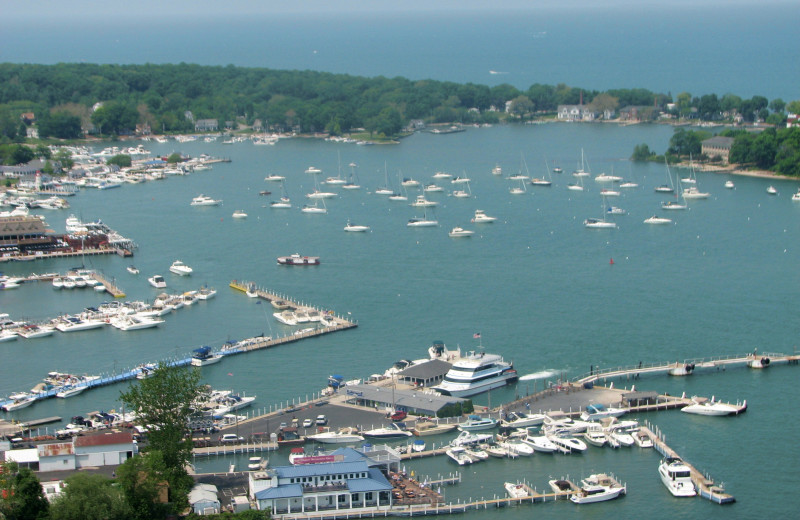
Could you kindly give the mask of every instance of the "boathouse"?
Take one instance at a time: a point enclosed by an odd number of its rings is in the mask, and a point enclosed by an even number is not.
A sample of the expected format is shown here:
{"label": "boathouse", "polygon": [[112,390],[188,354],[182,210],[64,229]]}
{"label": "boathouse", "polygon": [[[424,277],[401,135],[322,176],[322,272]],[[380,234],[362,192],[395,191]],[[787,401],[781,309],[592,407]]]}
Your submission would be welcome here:
{"label": "boathouse", "polygon": [[372,513],[389,509],[392,504],[392,487],[385,475],[377,468],[370,468],[365,457],[360,460],[278,467],[261,472],[252,472],[249,476],[249,489],[251,498],[255,501],[259,510],[270,508],[273,518],[279,518],[283,515],[329,512]]}
{"label": "boathouse", "polygon": [[441,382],[446,374],[452,366],[452,364],[438,359],[434,359],[424,362],[415,364],[399,372],[396,376],[398,380],[415,386],[432,387]]}
{"label": "boathouse", "polygon": [[468,401],[466,399],[450,396],[444,396],[429,390],[420,389],[404,390],[362,384],[345,387],[347,402],[357,405],[385,409],[401,410],[418,415],[427,415],[436,416],[439,411],[447,406]]}

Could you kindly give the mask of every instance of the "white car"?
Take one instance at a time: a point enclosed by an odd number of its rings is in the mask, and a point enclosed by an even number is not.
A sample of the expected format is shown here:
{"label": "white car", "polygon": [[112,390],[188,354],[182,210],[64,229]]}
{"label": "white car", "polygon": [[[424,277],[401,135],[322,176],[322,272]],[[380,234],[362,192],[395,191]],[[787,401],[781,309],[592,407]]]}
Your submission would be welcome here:
{"label": "white car", "polygon": [[243,438],[235,434],[225,434],[220,437],[220,442],[225,443],[230,443],[242,441],[244,440]]}
{"label": "white car", "polygon": [[303,420],[302,426],[305,428],[309,428],[313,426],[313,421],[311,418],[307,418]]}
{"label": "white car", "polygon": [[321,414],[317,416],[315,421],[317,425],[323,426],[327,424],[327,417],[323,414]]}

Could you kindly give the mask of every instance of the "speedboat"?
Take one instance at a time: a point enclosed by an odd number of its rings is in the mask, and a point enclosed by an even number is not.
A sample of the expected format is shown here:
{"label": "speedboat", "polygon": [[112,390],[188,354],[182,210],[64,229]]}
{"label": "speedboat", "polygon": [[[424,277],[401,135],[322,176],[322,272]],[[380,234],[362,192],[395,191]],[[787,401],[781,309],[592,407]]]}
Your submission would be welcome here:
{"label": "speedboat", "polygon": [[455,238],[462,237],[469,237],[473,235],[474,231],[470,230],[466,230],[462,228],[457,226],[455,227],[448,233],[449,237],[453,237]]}
{"label": "speedboat", "polygon": [[54,327],[62,332],[72,332],[93,329],[103,327],[106,323],[105,321],[98,319],[85,319],[75,316],[66,316],[61,319],[61,321]]}
{"label": "speedboat", "polygon": [[277,182],[285,180],[285,177],[276,174],[272,174],[267,176],[263,179],[266,181],[277,181]]}
{"label": "speedboat", "polygon": [[415,439],[411,446],[411,450],[418,453],[421,452],[425,451],[426,446],[426,442],[424,440],[420,439]]}
{"label": "speedboat", "polygon": [[412,436],[412,432],[403,429],[396,423],[392,423],[391,425],[360,432],[364,437],[384,439],[389,439]]}
{"label": "speedboat", "polygon": [[648,218],[643,221],[646,224],[662,225],[671,223],[672,221],[671,219],[654,215],[654,216]]}
{"label": "speedboat", "polygon": [[135,275],[140,273],[139,269],[132,265],[126,268],[129,273]]}
{"label": "speedboat", "polygon": [[558,446],[555,444],[545,436],[541,435],[530,435],[530,433],[523,438],[521,440],[532,447],[536,452],[551,453],[558,450]]}
{"label": "speedboat", "polygon": [[613,479],[604,474],[594,474],[582,480],[579,491],[570,496],[570,500],[576,504],[585,504],[613,500],[626,493],[626,487],[620,485]]}
{"label": "speedboat", "polygon": [[447,433],[457,428],[457,424],[439,424],[427,421],[416,422],[413,432],[417,436],[423,436],[434,435],[443,433]]}
{"label": "speedboat", "polygon": [[203,300],[207,300],[213,298],[216,294],[216,290],[212,288],[207,287],[203,287],[197,291],[195,295],[196,299]]}
{"label": "speedboat", "polygon": [[425,217],[419,218],[420,217],[415,217],[408,220],[407,225],[409,227],[435,227],[439,225],[437,220],[429,219]]}
{"label": "speedboat", "polygon": [[263,469],[264,465],[264,461],[261,457],[255,456],[257,457],[250,457],[248,461],[248,470],[253,471],[257,471]]}
{"label": "speedboat", "polygon": [[344,228],[344,231],[351,232],[365,232],[370,230],[370,226],[362,225],[352,224],[349,220]]}
{"label": "speedboat", "polygon": [[186,265],[182,261],[177,260],[172,263],[169,269],[172,273],[182,276],[187,276],[192,274],[193,270],[192,268]]}
{"label": "speedboat", "polygon": [[299,459],[306,457],[305,451],[303,447],[292,447],[289,456],[289,463],[293,465],[297,464]]}
{"label": "speedboat", "polygon": [[684,199],[704,199],[709,198],[710,194],[706,192],[702,192],[695,186],[691,186],[683,190],[682,195]]}
{"label": "speedboat", "polygon": [[500,426],[505,429],[512,428],[524,428],[541,425],[544,421],[546,417],[544,414],[529,414],[518,412],[509,412],[504,420],[501,421]]}
{"label": "speedboat", "polygon": [[506,449],[511,457],[516,456],[531,456],[535,453],[533,447],[519,439],[511,439],[499,443],[500,446]]}
{"label": "speedboat", "polygon": [[638,447],[643,448],[653,448],[654,446],[653,441],[649,435],[643,431],[639,430],[633,433],[633,437],[635,442]]}
{"label": "speedboat", "polygon": [[774,186],[770,185],[766,190],[767,194],[772,195],[777,195],[778,193],[778,191]]}
{"label": "speedboat", "polygon": [[309,166],[305,171],[305,173],[319,174],[322,173],[322,170],[313,166]]}
{"label": "speedboat", "polygon": [[27,339],[31,339],[53,335],[55,331],[55,327],[48,325],[32,325],[27,325],[18,330],[17,333],[20,336]]}
{"label": "speedboat", "polygon": [[620,192],[616,190],[608,189],[603,188],[600,192],[602,196],[609,196],[616,197],[620,196]]}
{"label": "speedboat", "polygon": [[588,443],[592,445],[597,447],[601,447],[605,445],[607,441],[607,437],[601,426],[599,424],[589,428],[583,434],[584,440]]}
{"label": "speedboat", "polygon": [[426,184],[423,190],[425,192],[442,192],[443,188],[439,186],[434,183]]}
{"label": "speedboat", "polygon": [[337,193],[331,192],[324,192],[316,189],[309,193],[305,196],[310,199],[324,199],[333,198],[337,197]]}
{"label": "speedboat", "polygon": [[590,228],[607,228],[612,229],[617,227],[616,223],[604,220],[605,219],[590,218],[586,218],[583,223],[585,227]]}
{"label": "speedboat", "polygon": [[289,197],[281,197],[278,201],[274,201],[270,203],[270,207],[276,209],[288,209],[292,207]]}
{"label": "speedboat", "polygon": [[584,421],[596,421],[608,417],[618,417],[627,413],[627,410],[619,408],[607,407],[601,404],[591,404],[587,406],[585,411],[580,414],[580,419]]}
{"label": "speedboat", "polygon": [[741,405],[735,405],[716,401],[714,397],[709,401],[702,401],[697,398],[693,398],[693,404],[686,406],[680,410],[684,412],[693,414],[711,416],[720,416],[737,415],[745,411],[747,406],[746,401]]}
{"label": "speedboat", "polygon": [[729,180],[724,183],[724,187],[728,189],[732,189],[735,188],[733,181]]}
{"label": "speedboat", "polygon": [[404,178],[401,182],[401,186],[406,187],[416,187],[420,186],[420,182],[411,178]]}
{"label": "speedboat", "polygon": [[564,453],[573,453],[577,452],[580,453],[587,450],[587,445],[582,441],[568,434],[547,434],[546,437],[554,444],[558,447],[558,449]]}
{"label": "speedboat", "polygon": [[459,435],[449,443],[452,446],[469,446],[489,442],[495,435],[488,433],[476,433],[468,431],[462,431]]}
{"label": "speedboat", "polygon": [[792,201],[796,201],[794,202],[800,201],[800,187],[796,193],[792,195]]}
{"label": "speedboat", "polygon": [[30,406],[38,399],[34,396],[28,396],[26,397],[21,397],[14,400],[13,402],[3,405],[2,408],[4,411],[9,412],[24,408]]}
{"label": "speedboat", "polygon": [[461,190],[454,190],[451,195],[456,198],[469,198],[471,195],[467,191]]}
{"label": "speedboat", "polygon": [[214,199],[210,197],[201,194],[201,195],[193,198],[190,205],[195,206],[216,206],[221,204],[223,200]]}
{"label": "speedboat", "polygon": [[476,431],[492,429],[496,427],[498,423],[496,419],[489,417],[484,418],[477,415],[469,415],[467,420],[463,423],[459,423],[458,428],[461,431]]}
{"label": "speedboat", "polygon": [[504,488],[511,499],[512,498],[521,498],[528,497],[529,493],[524,484],[520,483],[506,482],[504,484]]}
{"label": "speedboat", "polygon": [[443,172],[439,171],[439,172],[434,173],[432,177],[436,179],[445,179],[450,178],[453,176],[452,175],[445,172]]}
{"label": "speedboat", "polygon": [[687,206],[677,201],[667,201],[661,203],[662,209],[667,210],[683,210],[687,209]]}
{"label": "speedboat", "polygon": [[414,201],[410,205],[414,207],[430,207],[437,206],[438,202],[426,199],[424,195],[418,195]]}
{"label": "speedboat", "polygon": [[476,209],[474,215],[471,222],[476,223],[490,223],[495,221],[497,217],[487,216],[484,210]]}
{"label": "speedboat", "polygon": [[155,275],[149,278],[148,277],[148,282],[155,288],[162,289],[160,288],[165,288],[168,286],[167,285],[163,277],[159,275]]}
{"label": "speedboat", "polygon": [[82,392],[88,388],[85,384],[81,386],[68,386],[59,391],[55,395],[59,398],[66,398],[71,397],[78,394]]}
{"label": "speedboat", "polygon": [[682,460],[676,457],[667,457],[661,461],[658,467],[658,472],[661,479],[664,484],[673,495],[677,497],[691,497],[696,496],[696,492],[693,481],[691,479],[691,470]]}
{"label": "speedboat", "polygon": [[456,177],[452,179],[451,180],[451,184],[458,184],[469,183],[471,179],[464,177]]}
{"label": "speedboat", "polygon": [[110,319],[110,324],[115,327],[123,331],[138,330],[148,328],[153,328],[166,321],[160,318],[137,315],[122,315]]}
{"label": "speedboat", "polygon": [[4,330],[0,330],[0,342],[4,342],[16,340],[18,337],[18,333],[14,331],[3,329]]}
{"label": "speedboat", "polygon": [[660,185],[655,188],[655,192],[662,193],[674,193],[674,188],[670,186],[665,184],[666,185]]}
{"label": "speedboat", "polygon": [[319,257],[302,256],[296,253],[289,256],[277,257],[277,263],[281,265],[298,266],[302,266],[319,265],[320,261]]}
{"label": "speedboat", "polygon": [[448,448],[445,453],[449,457],[459,465],[461,466],[473,463],[473,459],[466,453],[466,449],[462,446],[453,446],[455,447]]}
{"label": "speedboat", "polygon": [[599,174],[601,175],[596,176],[594,180],[597,182],[622,182],[622,177],[604,173]]}
{"label": "speedboat", "polygon": [[455,362],[445,376],[442,382],[432,388],[442,394],[457,397],[466,397],[501,387],[518,379],[518,375],[512,363],[504,361],[501,356],[494,354],[487,354],[483,352],[469,351],[467,355]]}
{"label": "speedboat", "polygon": [[613,215],[626,215],[627,211],[621,208],[615,206],[611,206],[607,209],[607,213]]}
{"label": "speedboat", "polygon": [[328,430],[315,434],[306,437],[307,439],[321,443],[332,444],[338,444],[349,443],[353,444],[359,442],[364,441],[364,437],[348,430],[340,431],[332,431]]}

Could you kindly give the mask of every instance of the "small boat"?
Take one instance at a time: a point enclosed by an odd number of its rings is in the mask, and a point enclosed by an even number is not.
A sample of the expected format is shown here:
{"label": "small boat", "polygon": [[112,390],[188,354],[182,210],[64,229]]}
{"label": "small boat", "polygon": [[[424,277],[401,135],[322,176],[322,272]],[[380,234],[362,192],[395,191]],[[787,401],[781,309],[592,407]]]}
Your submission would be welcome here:
{"label": "small boat", "polygon": [[439,424],[428,421],[423,421],[421,422],[417,422],[413,430],[414,435],[419,436],[426,436],[447,433],[457,428],[457,424]]}
{"label": "small boat", "polygon": [[248,216],[246,212],[242,210],[237,210],[232,214],[232,218],[241,219],[247,218],[247,216]]}
{"label": "small boat", "polygon": [[60,319],[62,320],[54,327],[62,332],[69,332],[87,330],[103,327],[106,323],[105,321],[97,319],[85,319],[75,316],[67,316]]}
{"label": "small boat", "polygon": [[131,265],[126,268],[129,273],[132,274],[136,275],[140,273],[139,269],[132,265]]}
{"label": "small boat", "polygon": [[735,188],[733,181],[729,180],[724,183],[724,187],[728,189],[732,189]]}
{"label": "small boat", "polygon": [[272,174],[267,176],[263,179],[266,181],[273,181],[277,182],[285,180],[285,177],[276,174]]}
{"label": "small boat", "polygon": [[454,461],[461,466],[473,463],[473,459],[466,453],[466,449],[462,446],[454,446],[446,450],[446,455]]}
{"label": "small boat", "polygon": [[458,176],[452,179],[451,180],[451,184],[462,184],[469,183],[470,179],[466,177],[458,177]]}
{"label": "small boat", "polygon": [[110,324],[116,328],[125,331],[137,330],[155,327],[164,322],[165,320],[155,317],[150,317],[138,315],[121,315],[110,319]]}
{"label": "small boat", "polygon": [[270,203],[270,207],[274,209],[288,209],[292,207],[289,197],[281,197],[278,201],[274,201]]}
{"label": "small boat", "polygon": [[17,331],[18,335],[26,339],[31,339],[53,335],[56,329],[52,326],[48,325],[27,325]]}
{"label": "small boat", "polygon": [[613,215],[626,215],[627,211],[621,208],[615,206],[611,206],[607,209],[607,213]]}
{"label": "small boat", "polygon": [[487,433],[477,433],[465,431],[461,431],[461,433],[454,439],[450,442],[450,446],[469,446],[491,441],[495,435]]}
{"label": "small boat", "polygon": [[533,455],[535,450],[528,444],[520,440],[513,439],[511,440],[501,442],[498,444],[509,452],[509,456],[515,456],[513,455],[524,456],[529,456]]}
{"label": "small boat", "polygon": [[293,465],[297,464],[299,459],[306,457],[305,451],[303,447],[292,447],[289,456],[289,463]]}
{"label": "small boat", "polygon": [[562,453],[580,453],[586,451],[588,448],[584,442],[567,434],[547,434],[546,437],[554,444],[555,444]]}
{"label": "small boat", "polygon": [[610,182],[620,182],[623,180],[622,177],[611,174],[602,173],[597,176],[593,179],[597,182],[605,183]]}
{"label": "small boat", "polygon": [[604,229],[603,228],[613,229],[617,228],[616,223],[607,221],[604,219],[590,218],[586,218],[583,223],[586,228]]}
{"label": "small boat", "polygon": [[81,386],[68,386],[63,388],[63,389],[56,393],[56,397],[61,398],[66,398],[71,397],[78,394],[82,392],[88,388],[85,384]]}
{"label": "small boat", "polygon": [[711,400],[702,400],[698,398],[693,398],[693,404],[683,407],[681,411],[692,414],[711,416],[720,416],[737,415],[745,411],[747,407],[746,401],[740,405],[719,402],[712,396]]}
{"label": "small boat", "polygon": [[661,461],[658,467],[658,472],[663,484],[665,485],[673,496],[680,497],[691,497],[696,496],[696,492],[693,481],[691,479],[691,470],[682,460],[676,457],[667,457]]}
{"label": "small boat", "polygon": [[263,458],[255,456],[257,457],[250,457],[248,463],[248,470],[253,471],[257,471],[263,469],[264,463]]}
{"label": "small boat", "polygon": [[497,165],[493,167],[491,171],[492,175],[502,175],[502,167],[499,165]]}
{"label": "small boat", "polygon": [[800,187],[797,192],[792,195],[792,201],[796,201],[794,202],[800,201]]}
{"label": "small boat", "polygon": [[466,191],[462,190],[454,190],[451,195],[456,198],[468,198],[472,195]]}
{"label": "small boat", "polygon": [[365,232],[370,230],[370,226],[362,225],[352,224],[349,220],[344,228],[344,231],[349,232]]}
{"label": "small boat", "polygon": [[684,199],[706,199],[710,197],[710,193],[706,192],[702,192],[695,186],[691,186],[683,190],[682,195]]}
{"label": "small boat", "polygon": [[500,426],[505,429],[526,428],[532,426],[537,426],[542,424],[546,417],[544,414],[529,414],[518,412],[509,412],[504,420],[501,421]]}
{"label": "small boat", "polygon": [[320,258],[318,257],[302,256],[296,253],[289,256],[277,257],[277,263],[281,265],[296,266],[303,266],[320,265]]}
{"label": "small boat", "polygon": [[776,195],[778,194],[778,190],[773,186],[771,185],[766,189],[766,193],[770,195]]}
{"label": "small boat", "polygon": [[498,218],[486,215],[485,210],[476,209],[474,215],[470,222],[477,223],[490,223],[496,221]]}
{"label": "small boat", "polygon": [[616,197],[620,196],[620,192],[616,190],[608,189],[604,189],[606,188],[600,190],[601,195],[606,196]]}
{"label": "small boat", "polygon": [[146,363],[140,365],[136,367],[136,379],[142,380],[153,376],[158,366],[154,363]]}
{"label": "small boat", "polygon": [[434,183],[429,183],[424,186],[423,191],[426,192],[443,192],[443,188],[439,186]]}
{"label": "small boat", "polygon": [[648,434],[640,430],[638,430],[632,435],[637,446],[641,448],[653,448],[654,444],[653,441]]}
{"label": "small boat", "polygon": [[463,432],[466,431],[476,431],[492,429],[498,426],[498,421],[490,417],[483,418],[477,415],[469,415],[467,421],[458,424],[458,429]]}
{"label": "small boat", "polygon": [[424,440],[420,439],[416,439],[411,446],[411,450],[414,452],[421,452],[425,450],[426,444]]}
{"label": "small boat", "polygon": [[487,460],[490,456],[488,452],[477,445],[472,447],[464,447],[466,454],[472,458],[474,462],[478,462]]}
{"label": "small boat", "polygon": [[666,201],[661,203],[662,209],[667,210],[683,210],[687,209],[687,205],[682,203],[678,201]]}
{"label": "small boat", "polygon": [[591,404],[587,406],[585,411],[580,414],[580,419],[584,421],[597,421],[607,417],[618,417],[627,413],[626,409],[610,407],[607,407],[601,404]]}
{"label": "small boat", "polygon": [[576,504],[585,504],[613,500],[626,493],[626,486],[621,486],[615,480],[604,474],[594,474],[582,480],[580,490],[570,496],[570,501]]}
{"label": "small boat", "polygon": [[435,173],[434,173],[432,177],[436,179],[448,179],[452,177],[452,175],[448,173],[440,171]]}
{"label": "small boat", "polygon": [[211,348],[207,346],[204,346],[193,350],[191,361],[192,366],[200,367],[210,365],[219,362],[223,356],[219,354],[212,353]]}
{"label": "small boat", "polygon": [[16,340],[18,337],[18,333],[10,330],[3,329],[1,330],[0,331],[0,342],[6,342]]}
{"label": "small boat", "polygon": [[192,206],[216,206],[221,204],[223,200],[214,199],[210,197],[201,194],[201,195],[193,198],[190,204]]}
{"label": "small boat", "polygon": [[169,268],[170,272],[171,272],[180,276],[187,276],[192,274],[193,270],[192,268],[186,265],[179,260],[175,260]]}
{"label": "small boat", "polygon": [[510,498],[521,498],[528,497],[529,493],[524,484],[519,483],[505,482],[504,484],[504,488]]}
{"label": "small boat", "polygon": [[322,170],[313,166],[309,166],[305,171],[305,173],[318,174],[322,173]]}
{"label": "small boat", "polygon": [[415,217],[408,220],[407,225],[409,227],[435,227],[439,225],[438,220],[429,219],[426,217]]}
{"label": "small boat", "polygon": [[159,289],[168,287],[163,277],[159,275],[155,275],[149,278],[148,277],[148,282],[155,288],[159,288]]}
{"label": "small boat", "polygon": [[584,440],[588,443],[594,446],[599,447],[604,446],[607,442],[607,436],[600,426],[598,426],[587,429],[587,431],[583,433]]}
{"label": "small boat", "polygon": [[426,199],[424,195],[421,194],[416,197],[415,201],[410,204],[411,206],[416,207],[433,207],[438,205],[438,202]]}
{"label": "small boat", "polygon": [[17,398],[13,402],[3,405],[2,408],[4,411],[9,412],[24,408],[29,406],[33,404],[37,399],[36,397],[32,396]]}
{"label": "small boat", "polygon": [[466,230],[462,228],[457,226],[455,227],[448,233],[449,237],[469,237],[473,235],[474,231],[470,230]]}
{"label": "small boat", "polygon": [[577,487],[570,481],[565,479],[554,479],[547,481],[550,487],[554,493],[569,493],[577,491]]}
{"label": "small boat", "polygon": [[672,223],[671,219],[654,215],[654,216],[648,218],[643,221],[643,223],[648,224],[660,225]]}
{"label": "small boat", "polygon": [[389,439],[412,436],[412,433],[402,428],[396,423],[392,423],[391,425],[361,432],[364,437],[384,439]]}

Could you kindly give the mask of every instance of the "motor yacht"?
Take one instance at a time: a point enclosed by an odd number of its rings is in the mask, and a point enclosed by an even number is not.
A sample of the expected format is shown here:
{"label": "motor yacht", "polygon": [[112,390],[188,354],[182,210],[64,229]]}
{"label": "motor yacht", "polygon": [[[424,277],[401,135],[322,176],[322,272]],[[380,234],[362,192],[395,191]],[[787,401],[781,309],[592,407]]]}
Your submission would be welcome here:
{"label": "motor yacht", "polygon": [[772,195],[776,195],[778,194],[778,190],[773,186],[771,185],[767,187],[766,192],[767,194]]}
{"label": "motor yacht", "polygon": [[426,217],[418,218],[420,217],[415,217],[408,220],[407,225],[409,227],[435,227],[439,225],[438,220],[429,219]]}
{"label": "motor yacht", "polygon": [[445,453],[449,457],[459,465],[461,466],[473,463],[473,459],[466,453],[466,449],[462,446],[453,446],[455,447],[448,448]]}
{"label": "motor yacht", "polygon": [[68,386],[59,391],[55,395],[59,398],[67,398],[72,396],[77,395],[82,392],[88,388],[85,384],[80,386]]}
{"label": "motor yacht", "polygon": [[494,222],[498,218],[486,215],[485,210],[476,209],[474,215],[471,222],[476,223],[489,223]]}
{"label": "motor yacht", "polygon": [[355,433],[349,429],[338,431],[325,430],[319,433],[305,437],[309,440],[321,443],[332,444],[345,444],[349,443],[353,444],[364,441],[364,437]]}
{"label": "motor yacht", "polygon": [[265,177],[264,180],[267,181],[279,182],[285,180],[285,177],[276,174],[272,174]]}
{"label": "motor yacht", "polygon": [[735,184],[731,180],[727,180],[724,184],[724,187],[727,189],[733,189],[735,188]]}
{"label": "motor yacht", "polygon": [[201,194],[201,195],[193,198],[190,204],[192,206],[216,206],[221,204],[222,200],[212,198]]}
{"label": "motor yacht", "polygon": [[710,194],[706,192],[702,192],[695,186],[691,186],[683,190],[682,195],[684,199],[705,199],[709,198]]}
{"label": "motor yacht", "polygon": [[116,328],[125,331],[137,330],[156,327],[166,320],[156,317],[150,317],[133,314],[135,315],[129,315],[117,316],[110,319],[110,324]]}
{"label": "motor yacht", "polygon": [[586,504],[612,500],[626,493],[626,486],[622,486],[615,480],[604,474],[593,474],[581,481],[580,490],[570,496],[570,501],[576,504]]}
{"label": "motor yacht", "polygon": [[613,229],[617,228],[616,222],[607,221],[603,219],[591,218],[586,218],[583,223],[586,228],[590,228],[601,229],[605,228],[609,229]]}
{"label": "motor yacht", "polygon": [[448,233],[449,237],[458,238],[465,237],[469,237],[473,235],[475,231],[467,230],[457,226],[455,227]]}
{"label": "motor yacht", "polygon": [[302,256],[296,253],[289,256],[277,257],[277,263],[281,265],[298,266],[303,266],[320,265],[320,258],[312,256]]}
{"label": "motor yacht", "polygon": [[747,407],[746,400],[742,405],[718,402],[713,396],[711,400],[701,400],[698,398],[693,398],[694,403],[681,409],[685,413],[710,416],[720,416],[737,415],[745,411]]}
{"label": "motor yacht", "polygon": [[188,276],[192,274],[193,270],[192,268],[186,265],[179,260],[175,260],[169,268],[170,272],[171,272],[180,276]]}
{"label": "motor yacht", "polygon": [[501,356],[480,351],[471,351],[454,363],[440,384],[436,385],[433,389],[443,394],[458,397],[465,397],[485,392],[492,389],[501,387],[518,379],[518,375],[512,363],[504,361]]}
{"label": "motor yacht", "polygon": [[351,232],[365,232],[370,230],[370,226],[362,225],[352,224],[349,220],[344,228],[344,231]]}
{"label": "motor yacht", "polygon": [[644,224],[661,225],[673,223],[671,219],[664,217],[659,217],[655,215],[648,218],[643,221]]}
{"label": "motor yacht", "polygon": [[248,217],[246,216],[248,216],[246,212],[242,210],[237,210],[232,214],[232,218],[239,219],[243,219]]}
{"label": "motor yacht", "polygon": [[481,417],[477,415],[469,415],[465,422],[459,423],[458,428],[461,431],[479,431],[493,429],[497,427],[498,421],[490,417]]}
{"label": "motor yacht", "polygon": [[585,411],[580,414],[580,419],[584,421],[596,421],[608,417],[618,417],[627,413],[626,409],[610,407],[607,407],[601,404],[591,404],[587,406]]}
{"label": "motor yacht", "polygon": [[541,425],[544,421],[546,417],[544,414],[530,414],[519,412],[509,412],[500,424],[501,428],[508,429],[524,428]]}
{"label": "motor yacht", "polygon": [[139,269],[132,265],[131,265],[126,268],[129,273],[132,274],[136,275],[140,273]]}
{"label": "motor yacht", "polygon": [[360,432],[365,438],[387,439],[392,439],[404,437],[409,437],[413,435],[412,432],[405,430],[396,423],[393,423],[386,427],[382,427]]}
{"label": "motor yacht", "polygon": [[694,484],[691,478],[691,470],[682,460],[676,457],[667,457],[661,461],[658,467],[658,472],[662,482],[675,497],[691,497],[696,496],[696,492]]}
{"label": "motor yacht", "polygon": [[66,316],[60,319],[62,320],[54,327],[62,332],[72,332],[100,328],[107,324],[105,321],[98,319],[86,318],[86,319],[76,316]]}
{"label": "motor yacht", "polygon": [[504,484],[504,488],[510,498],[524,498],[529,496],[529,493],[524,484],[520,483],[506,482]]}

